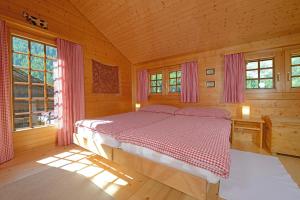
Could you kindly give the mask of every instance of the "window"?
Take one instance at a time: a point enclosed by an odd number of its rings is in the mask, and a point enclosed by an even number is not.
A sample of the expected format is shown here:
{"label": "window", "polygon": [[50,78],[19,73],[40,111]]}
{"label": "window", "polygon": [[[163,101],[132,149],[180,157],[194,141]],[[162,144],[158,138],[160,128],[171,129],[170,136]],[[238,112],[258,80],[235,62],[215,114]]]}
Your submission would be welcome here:
{"label": "window", "polygon": [[150,90],[152,94],[161,93],[162,93],[162,82],[163,77],[162,73],[154,73],[150,75],[150,88],[151,88]]}
{"label": "window", "polygon": [[296,55],[298,56],[292,56],[291,59],[291,74],[292,88],[299,88],[300,86],[300,55]]}
{"label": "window", "polygon": [[39,42],[20,37],[14,36],[12,38],[12,58],[13,80],[13,108],[14,130],[25,128],[32,128],[53,123],[54,98],[53,75],[53,69],[57,63],[57,51],[56,47]]}
{"label": "window", "polygon": [[246,69],[246,88],[249,89],[270,89],[274,88],[274,63],[273,59],[261,59],[257,60],[252,60],[247,62]]}
{"label": "window", "polygon": [[177,70],[179,71],[173,71],[169,72],[169,92],[172,93],[179,93],[181,90],[181,70]]}

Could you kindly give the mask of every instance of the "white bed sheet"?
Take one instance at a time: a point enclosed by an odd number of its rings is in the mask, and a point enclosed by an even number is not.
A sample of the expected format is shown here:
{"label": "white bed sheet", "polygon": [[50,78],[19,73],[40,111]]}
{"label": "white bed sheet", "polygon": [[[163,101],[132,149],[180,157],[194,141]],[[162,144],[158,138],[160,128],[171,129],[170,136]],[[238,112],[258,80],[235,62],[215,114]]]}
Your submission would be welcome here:
{"label": "white bed sheet", "polygon": [[150,149],[131,144],[127,143],[121,143],[121,144],[120,148],[125,151],[129,153],[137,155],[153,161],[156,162],[166,165],[196,176],[199,177],[206,179],[209,183],[217,183],[222,179],[209,171],[189,164],[171,157],[157,152]]}
{"label": "white bed sheet", "polygon": [[97,143],[104,144],[108,146],[116,148],[120,147],[120,142],[111,136],[107,134],[105,134],[98,132],[92,130],[86,127],[82,127],[81,126],[77,127],[77,134],[79,134],[84,137],[88,139],[90,139]]}

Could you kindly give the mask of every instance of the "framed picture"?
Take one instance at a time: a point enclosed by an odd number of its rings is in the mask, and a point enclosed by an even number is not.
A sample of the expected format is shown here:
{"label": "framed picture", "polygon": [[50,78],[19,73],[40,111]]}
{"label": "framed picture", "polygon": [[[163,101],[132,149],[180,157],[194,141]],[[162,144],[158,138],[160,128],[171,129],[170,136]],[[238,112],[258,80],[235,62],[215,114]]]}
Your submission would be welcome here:
{"label": "framed picture", "polygon": [[206,68],[206,73],[207,77],[209,75],[215,75],[215,68],[209,68],[207,70]]}
{"label": "framed picture", "polygon": [[206,81],[206,87],[209,88],[214,88],[215,86],[215,81]]}

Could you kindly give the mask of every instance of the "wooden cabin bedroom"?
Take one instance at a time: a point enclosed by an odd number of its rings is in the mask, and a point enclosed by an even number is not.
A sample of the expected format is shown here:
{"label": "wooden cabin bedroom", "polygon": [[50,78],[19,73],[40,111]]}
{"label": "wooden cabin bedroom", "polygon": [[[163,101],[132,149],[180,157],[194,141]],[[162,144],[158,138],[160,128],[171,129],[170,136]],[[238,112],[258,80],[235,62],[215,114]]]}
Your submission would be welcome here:
{"label": "wooden cabin bedroom", "polygon": [[0,0],[0,200],[187,200],[300,200],[300,0],[100,0]]}

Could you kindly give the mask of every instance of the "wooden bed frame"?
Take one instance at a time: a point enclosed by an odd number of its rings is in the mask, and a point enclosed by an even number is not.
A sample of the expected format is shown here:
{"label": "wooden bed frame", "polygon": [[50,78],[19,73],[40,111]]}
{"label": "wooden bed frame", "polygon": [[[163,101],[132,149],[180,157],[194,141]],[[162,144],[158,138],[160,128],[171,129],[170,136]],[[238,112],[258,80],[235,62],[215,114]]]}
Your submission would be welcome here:
{"label": "wooden bed frame", "polygon": [[165,165],[148,160],[139,156],[128,153],[118,148],[113,148],[106,145],[96,144],[92,139],[88,139],[83,137],[79,134],[73,133],[73,139],[74,143],[98,155],[128,168],[134,169],[138,172],[173,188],[189,195],[199,200],[218,200],[219,198],[218,194],[219,190],[219,183],[215,184],[210,184],[205,179],[195,176]]}

